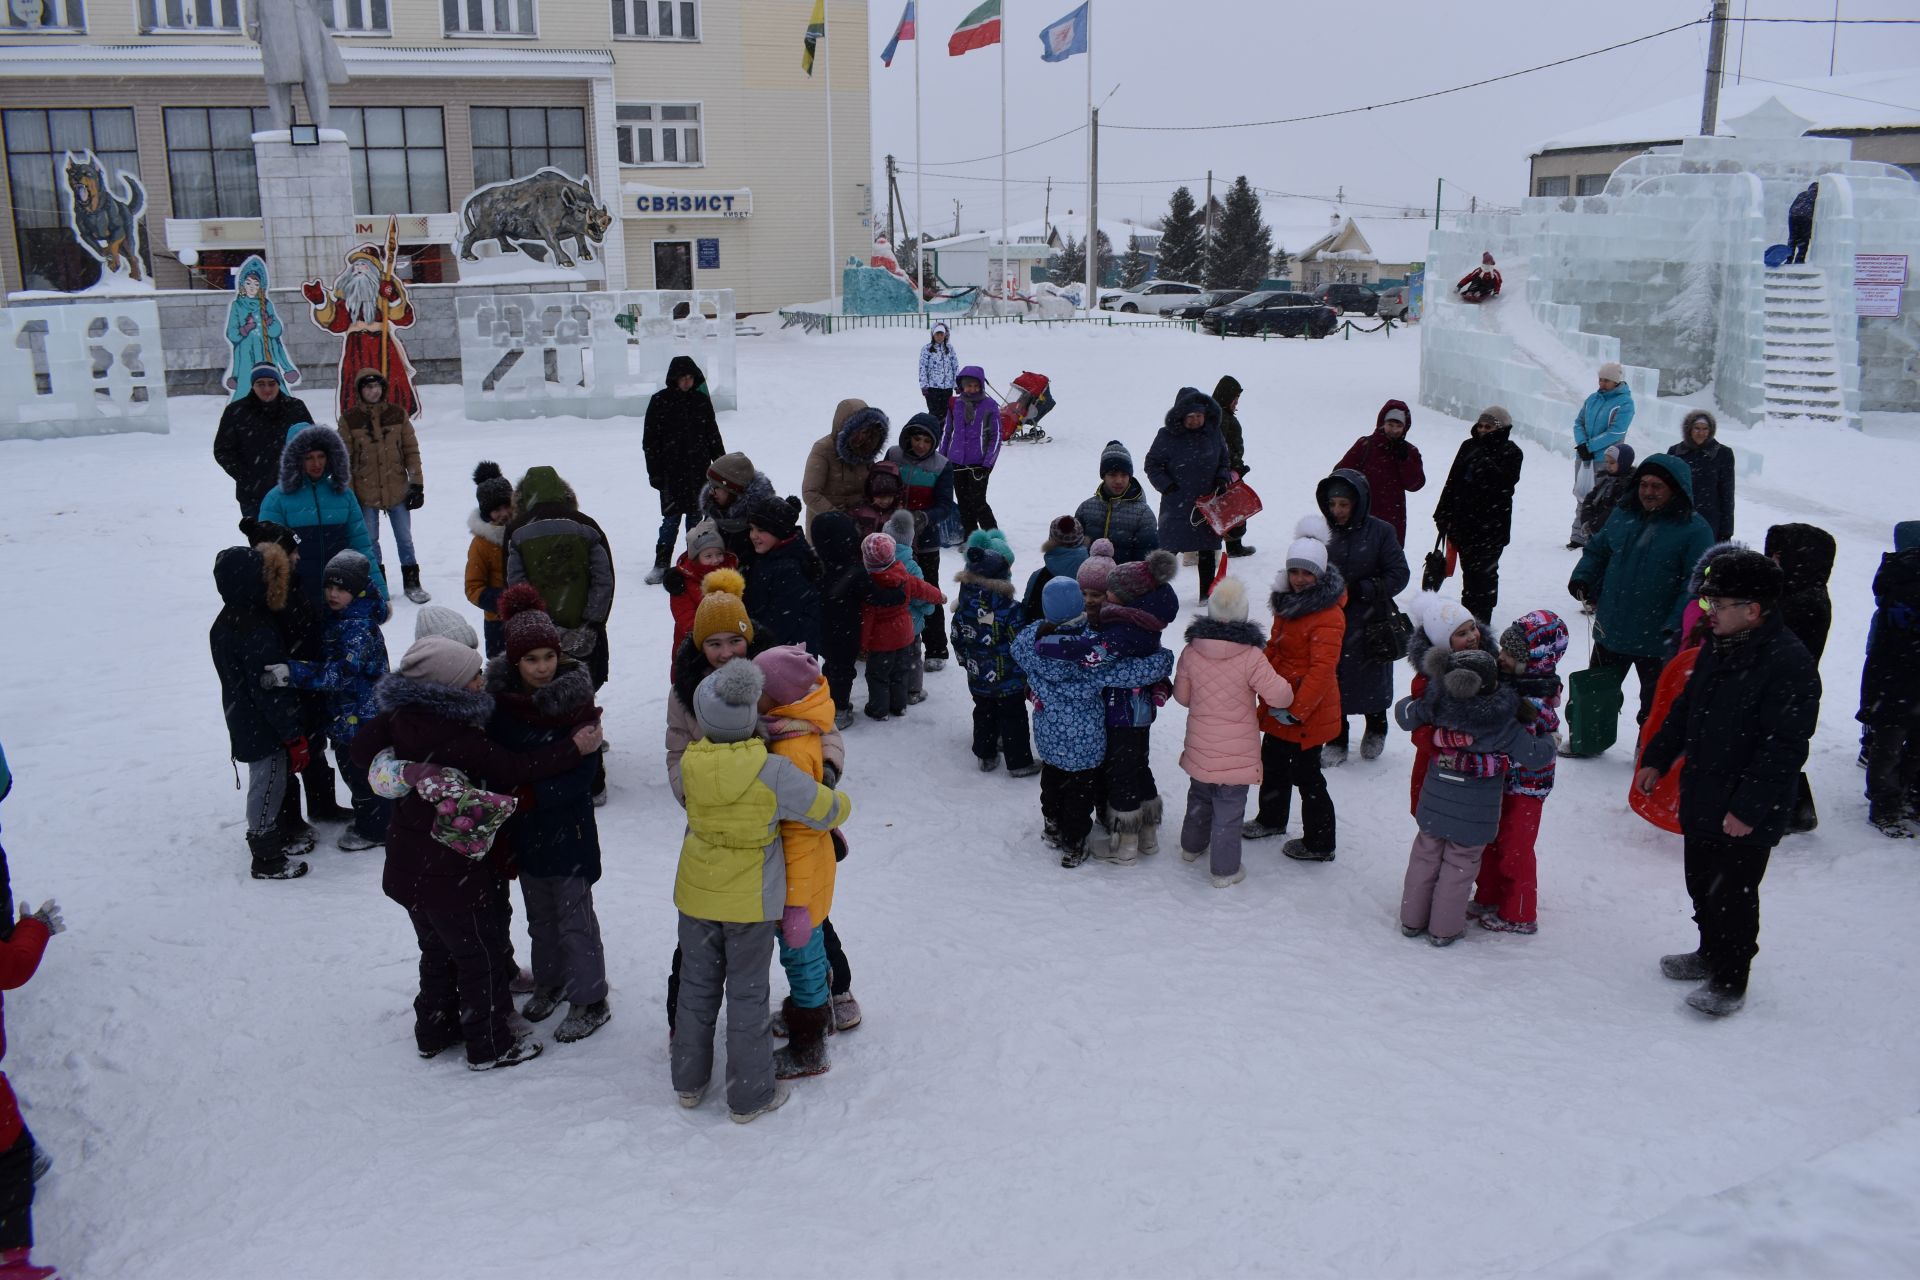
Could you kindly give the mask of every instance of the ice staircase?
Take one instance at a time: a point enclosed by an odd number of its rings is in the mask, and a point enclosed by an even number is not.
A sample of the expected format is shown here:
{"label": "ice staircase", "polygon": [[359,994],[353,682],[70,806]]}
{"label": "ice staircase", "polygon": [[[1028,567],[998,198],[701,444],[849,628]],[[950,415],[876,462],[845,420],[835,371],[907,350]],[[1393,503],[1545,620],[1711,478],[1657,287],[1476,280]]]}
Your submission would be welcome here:
{"label": "ice staircase", "polygon": [[1795,419],[1840,422],[1847,420],[1830,295],[1823,270],[1803,264],[1766,269],[1764,284],[1764,401],[1767,420]]}

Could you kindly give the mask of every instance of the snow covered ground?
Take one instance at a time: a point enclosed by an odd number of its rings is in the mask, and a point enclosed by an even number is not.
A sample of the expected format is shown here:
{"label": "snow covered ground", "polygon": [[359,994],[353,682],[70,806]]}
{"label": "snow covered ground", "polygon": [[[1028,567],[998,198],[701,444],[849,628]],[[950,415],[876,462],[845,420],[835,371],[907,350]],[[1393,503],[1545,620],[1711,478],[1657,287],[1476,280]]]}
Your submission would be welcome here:
{"label": "snow covered ground", "polygon": [[[634,423],[467,424],[454,387],[426,388],[427,502],[414,521],[429,590],[461,603],[472,462],[558,466],[611,535],[621,575],[606,704],[613,802],[599,814],[608,870],[598,892],[617,1015],[597,1036],[500,1075],[416,1060],[410,1033],[415,948],[402,911],[379,894],[379,856],[321,849],[299,883],[252,883],[205,633],[216,607],[208,567],[235,535],[230,486],[208,455],[219,401],[174,401],[172,435],[0,444],[11,510],[0,530],[0,727],[18,783],[2,814],[19,897],[59,895],[70,923],[33,985],[11,996],[8,1070],[57,1169],[39,1192],[40,1251],[77,1277],[685,1275],[995,1276],[1681,1274],[1894,1275],[1920,1271],[1913,1116],[1920,1103],[1916,850],[1866,827],[1852,720],[1873,570],[1899,516],[1890,478],[1915,475],[1920,446],[1866,436],[1772,435],[1764,482],[1742,483],[1739,529],[1804,517],[1839,536],[1826,706],[1810,766],[1823,826],[1778,851],[1766,887],[1762,947],[1747,1011],[1722,1025],[1693,1017],[1653,962],[1692,943],[1677,843],[1627,812],[1628,753],[1564,767],[1542,831],[1542,931],[1532,939],[1480,932],[1447,952],[1401,938],[1393,921],[1409,838],[1406,741],[1334,773],[1339,860],[1293,865],[1271,840],[1247,846],[1248,880],[1224,892],[1169,850],[1138,867],[1062,869],[1038,841],[1037,784],[974,771],[963,674],[949,667],[908,720],[850,730],[847,784],[858,806],[835,909],[867,1018],[783,1112],[746,1128],[673,1104],[661,993],[675,923],[670,894],[680,823],[660,766],[669,611],[642,581],[658,519]],[[1411,333],[1328,342],[1217,340],[1172,330],[963,327],[955,345],[1002,384],[1026,367],[1055,377],[1054,444],[1009,449],[992,495],[1027,572],[1047,521],[1091,491],[1099,446],[1118,436],[1142,459],[1177,386],[1240,377],[1253,481],[1268,503],[1239,569],[1259,602],[1313,485],[1390,396],[1414,399],[1419,345]],[[741,406],[721,426],[787,492],[841,396],[866,397],[901,421],[918,406],[911,332],[773,333],[740,344]],[[1569,461],[1530,446],[1497,620],[1543,605],[1569,616],[1577,667],[1588,629],[1566,596]],[[1463,423],[1414,411],[1431,483],[1412,499],[1415,556]],[[1160,788],[1179,813],[1182,711],[1169,705],[1154,742]],[[396,659],[413,633],[405,601],[387,632]]]}

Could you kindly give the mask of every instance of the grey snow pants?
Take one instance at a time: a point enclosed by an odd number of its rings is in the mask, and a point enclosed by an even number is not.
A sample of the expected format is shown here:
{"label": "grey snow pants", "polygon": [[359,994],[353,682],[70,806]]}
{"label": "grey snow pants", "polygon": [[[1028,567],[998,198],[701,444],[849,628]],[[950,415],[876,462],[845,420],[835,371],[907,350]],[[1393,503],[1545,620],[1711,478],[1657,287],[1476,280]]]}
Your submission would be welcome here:
{"label": "grey snow pants", "polygon": [[1181,848],[1187,852],[1210,851],[1210,873],[1215,876],[1233,876],[1241,867],[1242,831],[1249,788],[1247,784],[1215,784],[1191,778],[1181,833]]}
{"label": "grey snow pants", "polygon": [[715,1031],[724,992],[728,1015],[726,1080],[728,1107],[737,1114],[755,1111],[772,1101],[775,1084],[772,1042],[769,1033],[769,969],[778,923],[773,921],[741,923],[700,920],[681,913],[677,925],[682,958],[677,1012],[670,1056],[673,1087],[679,1093],[702,1089],[712,1077]]}
{"label": "grey snow pants", "polygon": [[532,970],[537,986],[563,988],[566,1000],[578,1006],[606,1000],[608,987],[600,930],[593,904],[591,883],[582,877],[536,877],[523,875],[520,879],[532,945]]}

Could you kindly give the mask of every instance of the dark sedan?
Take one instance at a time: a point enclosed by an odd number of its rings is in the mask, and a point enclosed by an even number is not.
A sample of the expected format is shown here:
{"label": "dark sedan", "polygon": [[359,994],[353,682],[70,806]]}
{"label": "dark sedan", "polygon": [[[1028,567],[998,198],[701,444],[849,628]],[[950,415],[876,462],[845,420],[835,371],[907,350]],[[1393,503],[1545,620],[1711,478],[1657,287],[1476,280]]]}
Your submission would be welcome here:
{"label": "dark sedan", "polygon": [[1200,294],[1190,303],[1167,313],[1170,317],[1186,320],[1200,320],[1208,310],[1245,298],[1250,291],[1239,289],[1215,289]]}
{"label": "dark sedan", "polygon": [[1339,318],[1335,310],[1306,294],[1286,291],[1267,291],[1248,295],[1224,306],[1211,309],[1201,317],[1202,326],[1210,332],[1247,335],[1267,333],[1283,336],[1325,337],[1339,327]]}

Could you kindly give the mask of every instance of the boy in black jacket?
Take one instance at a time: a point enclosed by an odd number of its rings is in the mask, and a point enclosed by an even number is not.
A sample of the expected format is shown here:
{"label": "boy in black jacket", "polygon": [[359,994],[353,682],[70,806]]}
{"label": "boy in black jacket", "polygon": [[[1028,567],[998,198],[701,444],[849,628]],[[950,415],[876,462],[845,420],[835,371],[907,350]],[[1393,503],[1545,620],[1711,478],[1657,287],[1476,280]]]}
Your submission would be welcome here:
{"label": "boy in black jacket", "polygon": [[[1827,586],[1837,554],[1837,542],[1829,532],[1811,524],[1789,523],[1769,527],[1763,552],[1782,568],[1785,585],[1779,608],[1786,627],[1802,642],[1817,666],[1822,657],[1831,625],[1831,604]],[[1817,813],[1808,778],[1804,771],[1799,776],[1796,803],[1786,829],[1791,833],[1808,833],[1817,827]]]}
{"label": "boy in black jacket", "polygon": [[[859,535],[852,519],[839,511],[827,511],[814,518],[811,530],[812,541],[822,567],[818,652],[836,709],[835,726],[843,731],[853,723],[853,683],[860,646],[863,612],[871,591],[869,576],[862,560]],[[875,600],[875,604],[904,603],[904,592],[887,591],[888,600]]]}
{"label": "boy in black jacket", "polygon": [[1905,521],[1895,527],[1895,552],[1884,555],[1872,584],[1877,608],[1870,631],[1857,717],[1866,727],[1865,760],[1870,822],[1885,835],[1894,838],[1915,837],[1916,783],[1920,781],[1920,521]]}
{"label": "boy in black jacket", "polygon": [[210,652],[221,684],[224,711],[233,759],[248,763],[247,837],[253,879],[295,879],[307,873],[307,863],[287,858],[277,827],[290,774],[299,772],[307,764],[307,743],[302,731],[300,701],[289,685],[288,656],[270,612],[270,592],[283,598],[292,580],[282,558],[278,573],[270,577],[267,556],[254,548],[231,547],[217,555],[213,574],[224,605],[209,631]]}

